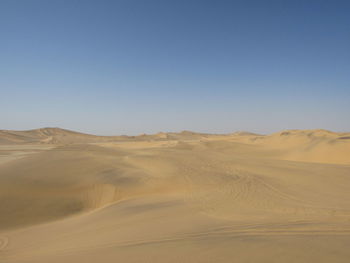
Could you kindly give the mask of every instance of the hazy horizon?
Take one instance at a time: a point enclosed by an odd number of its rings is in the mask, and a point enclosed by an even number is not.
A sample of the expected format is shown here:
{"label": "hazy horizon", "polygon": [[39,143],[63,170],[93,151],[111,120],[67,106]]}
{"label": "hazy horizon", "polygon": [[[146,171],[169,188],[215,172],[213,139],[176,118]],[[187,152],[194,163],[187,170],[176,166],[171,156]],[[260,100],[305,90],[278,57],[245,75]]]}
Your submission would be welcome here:
{"label": "hazy horizon", "polygon": [[150,133],[125,134],[106,134],[108,135],[101,134],[91,133],[81,130],[73,130],[68,128],[56,127],[37,127],[39,128],[21,130],[11,129],[0,129],[0,131],[19,132],[34,131],[42,129],[57,129],[86,134],[98,136],[133,136],[148,135],[152,135],[162,133],[174,133],[191,132],[199,134],[201,133],[211,135],[227,135],[237,133],[243,133],[245,132],[257,135],[266,135],[266,136],[285,131],[327,131],[337,133],[349,133],[349,131],[337,131],[326,129],[321,128],[317,129],[293,129],[279,130],[273,131],[269,133],[257,133],[245,130],[236,130],[228,132],[224,132],[220,133],[220,132],[215,133],[215,132],[209,133],[211,132],[206,132],[190,130],[171,130],[167,131],[161,130],[156,132]]}
{"label": "hazy horizon", "polygon": [[227,133],[241,130],[265,134],[287,129],[326,129],[339,132],[350,130],[349,114],[350,110],[350,33],[349,1],[264,1],[56,1],[5,1],[0,2],[0,28],[1,32],[0,51],[0,86],[1,90],[0,103],[0,129],[23,130],[47,127],[55,127],[101,135],[137,134],[187,130],[211,133]]}

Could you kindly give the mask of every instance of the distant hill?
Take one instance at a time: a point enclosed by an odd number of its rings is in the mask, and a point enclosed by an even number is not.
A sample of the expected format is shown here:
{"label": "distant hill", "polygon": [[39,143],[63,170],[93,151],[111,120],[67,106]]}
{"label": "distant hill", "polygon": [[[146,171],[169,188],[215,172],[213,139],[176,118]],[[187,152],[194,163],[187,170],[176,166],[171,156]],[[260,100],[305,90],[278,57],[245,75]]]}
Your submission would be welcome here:
{"label": "distant hill", "polygon": [[278,132],[268,135],[260,135],[248,132],[239,132],[228,134],[209,134],[184,131],[178,133],[174,132],[162,132],[151,135],[144,134],[136,136],[99,136],[77,132],[59,128],[43,128],[24,131],[0,130],[0,144],[4,145],[25,144],[71,144],[94,143],[137,141],[176,141],[180,142],[199,141],[219,141],[220,145],[225,146],[229,141],[232,142],[255,145],[265,149],[269,149],[278,153],[278,158],[289,160],[319,162],[342,163],[350,163],[350,133],[338,133],[321,129],[313,130],[287,130]]}
{"label": "distant hill", "polygon": [[98,136],[87,134],[77,132],[59,128],[42,128],[38,129],[24,131],[0,130],[0,144],[30,144],[34,143],[45,144],[59,144],[80,143],[84,143],[106,141],[110,141],[124,138],[120,136]]}
{"label": "distant hill", "polygon": [[59,128],[51,128],[43,128],[23,131],[7,130],[0,130],[0,144],[62,144],[85,143],[123,141],[136,140],[134,141],[147,140],[185,140],[198,139],[203,137],[214,136],[212,135],[185,131],[178,133],[161,133],[150,135],[144,134],[136,136],[99,136],[77,132]]}

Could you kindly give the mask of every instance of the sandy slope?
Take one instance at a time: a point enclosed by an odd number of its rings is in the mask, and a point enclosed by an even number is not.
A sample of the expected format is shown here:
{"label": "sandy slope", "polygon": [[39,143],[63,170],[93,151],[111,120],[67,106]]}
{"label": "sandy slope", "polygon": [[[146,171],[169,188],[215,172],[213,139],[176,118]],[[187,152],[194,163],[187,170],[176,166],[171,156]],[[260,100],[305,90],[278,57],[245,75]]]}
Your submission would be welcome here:
{"label": "sandy slope", "polygon": [[[350,134],[339,134],[321,130],[305,131],[286,131],[266,136],[247,133],[220,135],[197,134],[189,132],[175,133],[164,133],[134,137],[98,137],[57,129],[47,129],[43,132],[6,132],[0,151],[2,157],[13,156],[14,152],[26,153],[0,163],[0,262],[124,262],[238,262],[348,262],[350,237]],[[20,141],[16,136],[9,138],[9,133],[22,136]]]}

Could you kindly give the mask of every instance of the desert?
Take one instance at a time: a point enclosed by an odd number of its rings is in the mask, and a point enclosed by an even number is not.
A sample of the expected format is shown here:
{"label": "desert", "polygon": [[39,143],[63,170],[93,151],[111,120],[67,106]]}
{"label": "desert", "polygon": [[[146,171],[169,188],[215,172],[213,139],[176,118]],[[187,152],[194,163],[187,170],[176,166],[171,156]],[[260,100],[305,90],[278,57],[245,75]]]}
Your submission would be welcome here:
{"label": "desert", "polygon": [[0,131],[0,261],[8,263],[23,262],[176,262],[180,260],[184,262],[348,262],[350,255],[348,248],[350,241],[350,133],[337,133],[324,130],[290,130],[264,135],[242,132],[227,134],[205,134],[186,131],[177,133],[160,133],[152,135],[128,136],[94,136],[57,128],[44,128],[30,131]]}
{"label": "desert", "polygon": [[229,0],[0,0],[0,263],[350,263],[350,1],[336,0]]}

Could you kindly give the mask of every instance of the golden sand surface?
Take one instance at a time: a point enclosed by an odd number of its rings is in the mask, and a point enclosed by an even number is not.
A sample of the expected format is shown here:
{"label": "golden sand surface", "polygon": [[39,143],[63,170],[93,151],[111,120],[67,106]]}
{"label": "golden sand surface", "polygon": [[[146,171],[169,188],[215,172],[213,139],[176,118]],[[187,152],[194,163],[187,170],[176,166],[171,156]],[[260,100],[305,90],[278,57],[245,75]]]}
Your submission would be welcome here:
{"label": "golden sand surface", "polygon": [[188,132],[133,136],[95,136],[54,128],[47,128],[29,131],[0,131],[0,262],[8,263],[133,262],[270,262],[350,262],[350,133],[337,133],[324,130],[290,130],[267,135],[260,135],[244,132],[222,135],[203,134]]}

